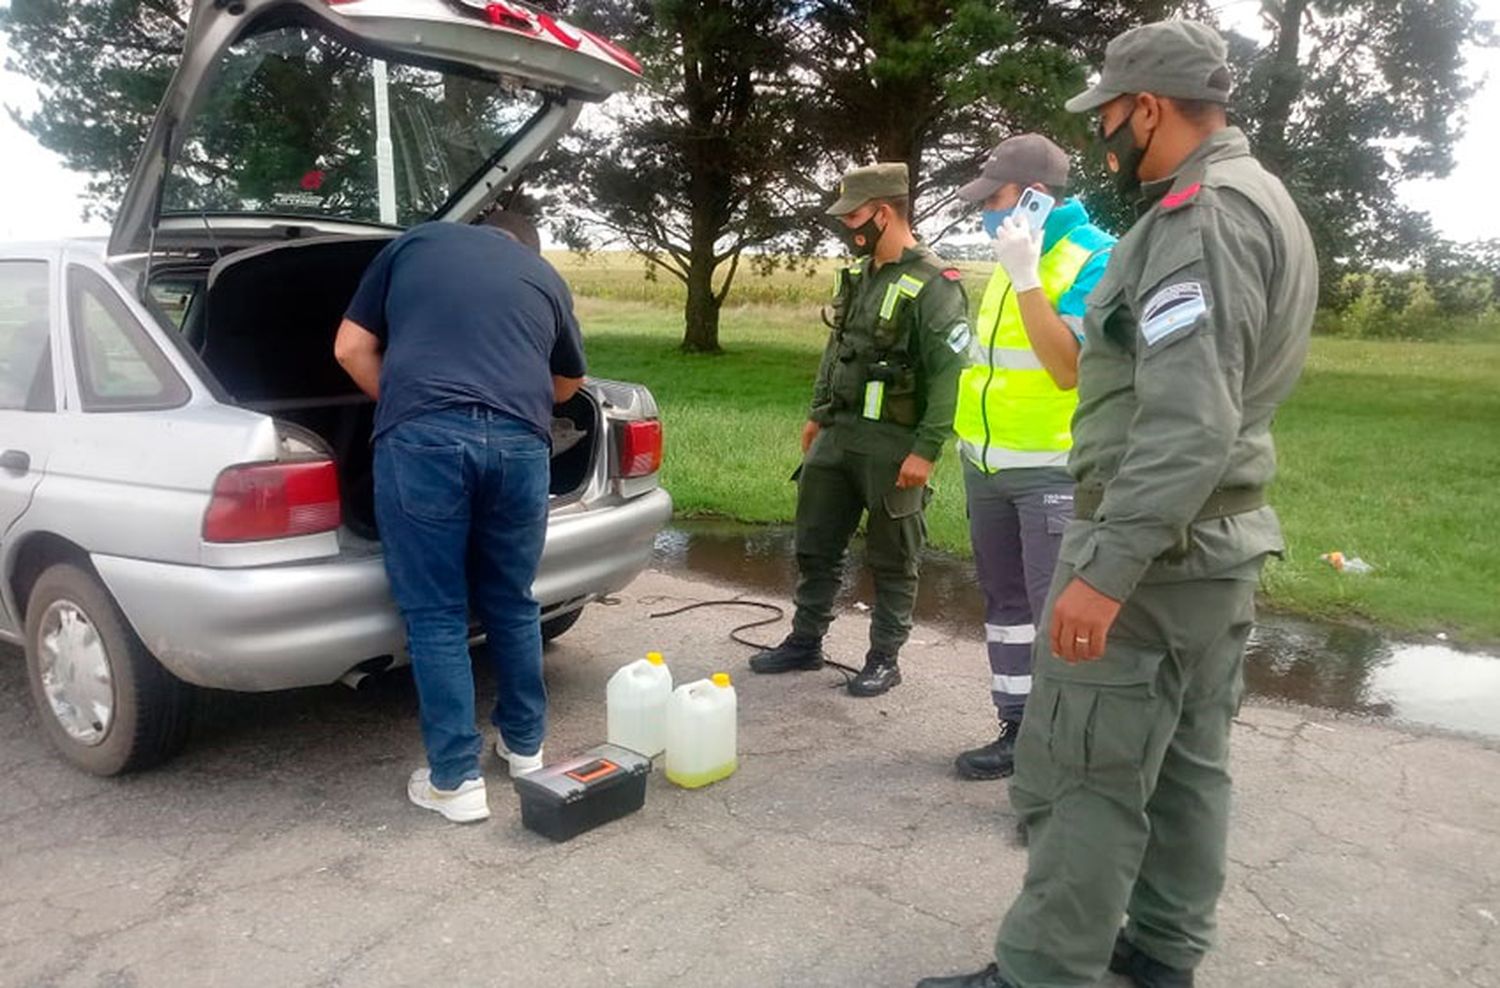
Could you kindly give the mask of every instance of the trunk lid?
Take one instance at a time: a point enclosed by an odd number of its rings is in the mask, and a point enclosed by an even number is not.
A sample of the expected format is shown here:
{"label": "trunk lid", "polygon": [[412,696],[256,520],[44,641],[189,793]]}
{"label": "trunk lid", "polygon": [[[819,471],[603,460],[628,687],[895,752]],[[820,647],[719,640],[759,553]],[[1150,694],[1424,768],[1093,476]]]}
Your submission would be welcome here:
{"label": "trunk lid", "polygon": [[108,247],[112,255],[147,251],[160,235],[163,244],[192,240],[211,246],[218,235],[280,229],[283,236],[374,227],[399,228],[429,219],[468,221],[490,204],[524,164],[548,148],[572,122],[585,102],[601,100],[636,81],[640,68],[630,55],[606,40],[518,2],[473,0],[197,0],[191,13],[181,64],[168,87],[121,202]]}

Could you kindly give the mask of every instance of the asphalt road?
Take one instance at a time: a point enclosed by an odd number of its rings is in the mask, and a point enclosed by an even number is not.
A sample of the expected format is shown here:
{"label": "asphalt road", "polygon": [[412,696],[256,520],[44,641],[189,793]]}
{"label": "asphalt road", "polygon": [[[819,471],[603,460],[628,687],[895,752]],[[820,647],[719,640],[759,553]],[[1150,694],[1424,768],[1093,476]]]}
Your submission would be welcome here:
{"label": "asphalt road", "polygon": [[[924,975],[976,969],[987,961],[996,922],[1024,873],[1003,785],[959,781],[951,756],[994,730],[981,643],[920,627],[904,660],[907,683],[883,699],[847,698],[835,673],[752,678],[726,630],[753,615],[722,608],[652,621],[650,611],[725,594],[725,589],[651,572],[611,606],[597,606],[548,653],[554,716],[547,751],[556,757],[604,740],[604,683],[613,669],[651,649],[664,650],[678,683],[723,669],[734,673],[740,701],[741,771],[704,791],[682,792],[654,774],[644,811],[560,846],[522,829],[515,796],[493,756],[486,759],[493,819],[461,828],[406,804],[403,780],[421,757],[410,676],[391,673],[357,693],[340,686],[267,696],[206,694],[189,750],[157,771],[118,780],[90,779],[56,760],[40,737],[15,652],[0,653],[0,984],[35,986],[351,986],[418,985],[908,986]],[[1222,943],[1198,977],[1205,986],[1500,986],[1500,751],[1486,742],[1396,730],[1309,710],[1247,705],[1234,736],[1238,791],[1230,882],[1221,911]],[[857,663],[866,619],[852,610],[835,626],[834,648]]]}

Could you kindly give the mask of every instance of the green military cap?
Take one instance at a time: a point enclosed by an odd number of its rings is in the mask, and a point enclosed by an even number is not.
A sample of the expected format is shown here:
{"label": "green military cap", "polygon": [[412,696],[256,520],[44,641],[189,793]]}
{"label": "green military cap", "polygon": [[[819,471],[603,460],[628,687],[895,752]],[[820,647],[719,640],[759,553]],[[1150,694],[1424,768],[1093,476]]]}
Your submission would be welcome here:
{"label": "green military cap", "polygon": [[850,213],[872,199],[905,197],[910,194],[908,169],[905,163],[879,163],[854,169],[846,173],[839,185],[839,198],[826,211],[827,215],[840,216]]}
{"label": "green military cap", "polygon": [[1222,37],[1211,26],[1187,20],[1167,20],[1144,25],[1122,33],[1109,42],[1100,79],[1093,87],[1067,101],[1066,110],[1076,113],[1090,112],[1125,93],[1149,93],[1172,98],[1202,100],[1227,103],[1232,85],[1227,59],[1227,46]]}

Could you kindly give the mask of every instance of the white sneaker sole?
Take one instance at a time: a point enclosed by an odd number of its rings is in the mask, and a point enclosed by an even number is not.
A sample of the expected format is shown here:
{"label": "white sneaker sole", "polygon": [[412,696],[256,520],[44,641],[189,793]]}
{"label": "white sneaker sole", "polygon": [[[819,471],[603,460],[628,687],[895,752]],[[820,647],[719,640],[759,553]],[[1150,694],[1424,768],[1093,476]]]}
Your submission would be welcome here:
{"label": "white sneaker sole", "polygon": [[416,806],[439,813],[449,821],[459,823],[479,822],[488,819],[490,815],[486,791],[483,787],[459,794],[449,795],[437,790],[426,780],[410,779],[407,791],[410,801]]}

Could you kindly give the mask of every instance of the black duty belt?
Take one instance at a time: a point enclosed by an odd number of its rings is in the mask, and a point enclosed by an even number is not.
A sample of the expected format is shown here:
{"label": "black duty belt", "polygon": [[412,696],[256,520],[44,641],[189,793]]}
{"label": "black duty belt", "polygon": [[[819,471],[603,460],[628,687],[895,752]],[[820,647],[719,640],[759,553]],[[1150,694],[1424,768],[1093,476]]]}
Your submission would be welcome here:
{"label": "black duty belt", "polygon": [[[1194,522],[1246,513],[1265,506],[1266,502],[1264,487],[1220,488],[1214,490],[1194,517]],[[1075,518],[1092,520],[1103,502],[1104,488],[1079,486],[1074,496]]]}

